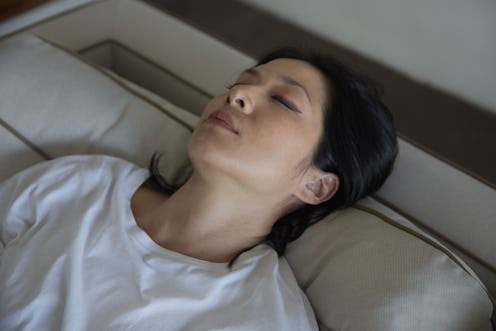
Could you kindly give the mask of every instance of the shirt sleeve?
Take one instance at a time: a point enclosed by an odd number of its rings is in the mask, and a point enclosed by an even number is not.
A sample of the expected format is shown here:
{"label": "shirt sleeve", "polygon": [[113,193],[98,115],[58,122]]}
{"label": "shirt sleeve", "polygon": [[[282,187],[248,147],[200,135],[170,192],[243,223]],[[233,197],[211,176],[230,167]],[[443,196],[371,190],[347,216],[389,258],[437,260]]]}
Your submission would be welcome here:
{"label": "shirt sleeve", "polygon": [[33,194],[36,189],[37,181],[49,170],[51,163],[48,161],[43,161],[19,172],[1,183],[0,184],[0,257],[2,254],[6,245],[20,235],[30,226],[30,221],[34,220],[34,210],[36,201],[33,198]]}
{"label": "shirt sleeve", "polygon": [[[53,202],[57,200],[54,193],[60,191],[60,187],[65,183],[72,180],[87,167],[91,160],[98,159],[97,157],[81,156],[74,155],[60,157],[55,159],[38,163],[21,171],[0,184],[0,257],[9,243],[22,237],[22,235],[36,224],[38,220],[42,219],[41,214],[50,209],[46,206],[51,206]],[[45,209],[38,208],[45,203]]]}
{"label": "shirt sleeve", "polygon": [[104,155],[68,155],[41,162],[23,170],[0,184],[0,257],[9,243],[20,239],[30,228],[34,228],[38,223],[49,220],[59,207],[73,198],[79,198],[84,192],[92,189],[95,181],[102,172],[111,175],[114,168],[120,168],[131,165],[128,161]]}

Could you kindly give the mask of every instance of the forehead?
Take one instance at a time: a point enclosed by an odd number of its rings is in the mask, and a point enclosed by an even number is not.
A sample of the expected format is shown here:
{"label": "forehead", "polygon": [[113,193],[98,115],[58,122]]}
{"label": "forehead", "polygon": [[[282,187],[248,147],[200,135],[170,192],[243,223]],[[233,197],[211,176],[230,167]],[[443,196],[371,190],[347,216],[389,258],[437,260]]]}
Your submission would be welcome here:
{"label": "forehead", "polygon": [[285,58],[280,58],[268,62],[264,64],[257,66],[256,69],[266,75],[281,76],[287,76],[303,85],[310,95],[311,99],[316,101],[316,105],[313,101],[314,106],[318,105],[323,106],[326,99],[326,80],[319,70],[309,63],[301,60]]}

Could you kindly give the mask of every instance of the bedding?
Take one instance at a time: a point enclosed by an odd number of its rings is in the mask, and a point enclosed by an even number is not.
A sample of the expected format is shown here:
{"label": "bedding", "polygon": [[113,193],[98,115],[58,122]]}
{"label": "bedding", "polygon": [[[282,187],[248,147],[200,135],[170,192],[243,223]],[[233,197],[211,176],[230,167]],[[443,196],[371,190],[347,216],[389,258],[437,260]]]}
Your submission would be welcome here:
{"label": "bedding", "polygon": [[[451,251],[407,220],[368,197],[352,208],[334,213],[311,228],[288,248],[287,259],[301,287],[307,295],[320,323],[333,330],[491,330],[490,319],[493,307],[487,291],[474,272]],[[74,54],[55,47],[35,36],[26,34],[0,42],[0,93],[1,97],[0,118],[14,132],[51,158],[72,154],[106,154],[125,159],[144,167],[154,151],[165,153],[160,168],[164,175],[175,183],[180,183],[191,170],[185,147],[196,118],[176,106],[116,75],[91,65]],[[24,144],[17,142],[10,150]],[[20,171],[26,163],[16,165]],[[3,180],[11,174],[1,173]]]}

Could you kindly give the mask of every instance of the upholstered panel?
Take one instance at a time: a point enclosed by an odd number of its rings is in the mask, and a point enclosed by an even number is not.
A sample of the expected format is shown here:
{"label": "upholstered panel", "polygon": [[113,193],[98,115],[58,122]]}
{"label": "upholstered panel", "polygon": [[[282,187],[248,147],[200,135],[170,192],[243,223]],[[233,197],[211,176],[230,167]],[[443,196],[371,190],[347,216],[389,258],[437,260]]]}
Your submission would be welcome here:
{"label": "upholstered panel", "polygon": [[439,160],[404,141],[400,141],[400,152],[393,173],[379,192],[377,196],[417,219],[424,225],[441,234],[452,242],[456,243],[465,249],[486,262],[496,270],[496,257],[494,239],[496,232],[496,190]]}
{"label": "upholstered panel", "polygon": [[49,36],[50,39],[65,46],[68,50],[76,50],[93,44],[97,42],[108,38],[113,32],[115,7],[120,0],[112,0],[110,1],[95,1],[78,8],[56,16],[55,18],[47,19],[31,28],[27,31],[35,32],[41,36]]}
{"label": "upholstered panel", "polygon": [[[226,84],[241,70],[253,64],[253,59],[171,16],[164,15],[141,1],[123,0],[112,0],[85,6],[74,12],[68,17],[62,17],[31,28],[30,31],[74,51],[82,49],[107,39],[115,40],[138,51],[145,57],[177,74],[182,78],[210,94],[216,94],[225,89]],[[91,26],[84,20],[91,16]],[[140,21],[140,24],[128,24],[134,21]],[[70,34],[66,33],[67,29],[71,30]]]}
{"label": "upholstered panel", "polygon": [[80,51],[79,54],[92,63],[100,65],[111,70],[121,76],[136,83],[193,113],[199,115],[212,96],[207,94],[191,85],[188,81],[182,80],[165,68],[144,58],[141,54],[134,52],[123,45],[114,41],[107,41],[90,48]]}

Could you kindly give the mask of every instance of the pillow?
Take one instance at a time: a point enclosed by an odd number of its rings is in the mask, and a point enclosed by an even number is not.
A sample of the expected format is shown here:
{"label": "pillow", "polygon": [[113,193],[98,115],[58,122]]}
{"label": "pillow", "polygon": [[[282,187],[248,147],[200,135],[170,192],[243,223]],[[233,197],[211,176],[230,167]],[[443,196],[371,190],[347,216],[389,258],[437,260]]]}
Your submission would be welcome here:
{"label": "pillow", "polygon": [[115,76],[106,75],[99,69],[85,62],[79,57],[30,34],[24,34],[3,40],[0,44],[0,93],[1,97],[0,120],[38,149],[48,158],[71,154],[107,154],[130,160],[142,166],[147,166],[153,152],[158,151],[164,152],[163,175],[174,183],[181,182],[189,172],[190,164],[184,147],[192,131],[192,115],[176,106],[164,100],[157,101],[159,97],[149,97],[152,93],[147,93],[148,99],[141,95],[139,88],[129,89],[130,84],[116,83]]}
{"label": "pillow", "polygon": [[[288,246],[287,258],[301,286],[306,293],[322,325],[334,330],[490,330],[491,303],[483,285],[465,264],[441,244],[414,226],[408,220],[370,198],[361,201],[355,207],[333,213],[324,220],[308,229],[301,238]],[[50,157],[79,153],[104,153],[128,159],[143,166],[147,165],[152,153],[158,151],[165,152],[166,162],[161,162],[161,170],[168,179],[176,183],[182,181],[191,168],[186,151],[186,144],[197,118],[179,107],[105,69],[93,66],[72,53],[54,46],[32,35],[27,34],[10,38],[0,43],[0,93],[3,97],[0,117],[2,121]]]}
{"label": "pillow", "polygon": [[491,323],[492,304],[486,289],[470,268],[461,260],[436,240],[415,227],[412,223],[368,196],[351,208],[332,213],[325,219],[309,228],[299,239],[289,245],[286,256],[300,284],[312,303],[319,320],[332,330],[451,330],[492,330]]}

